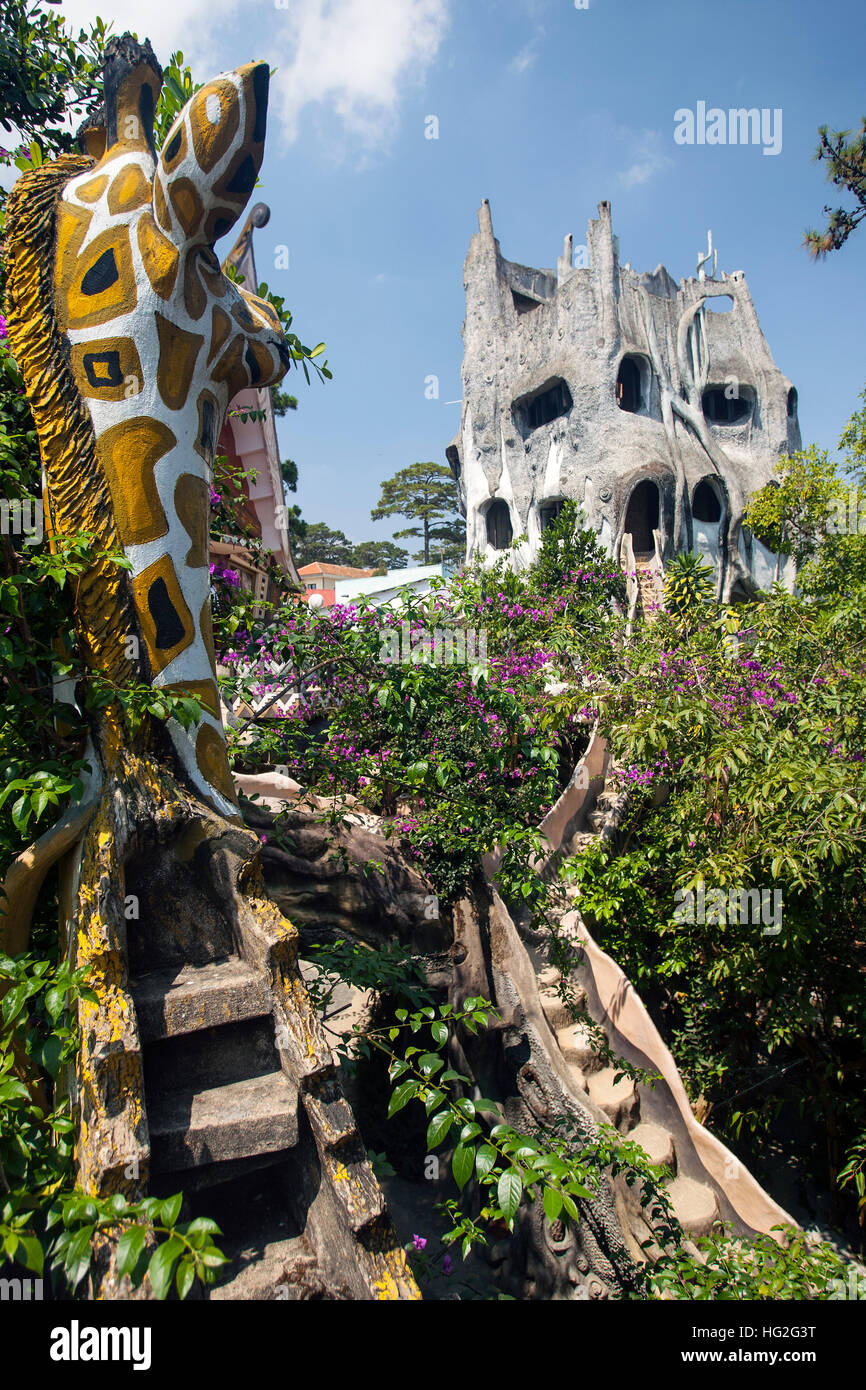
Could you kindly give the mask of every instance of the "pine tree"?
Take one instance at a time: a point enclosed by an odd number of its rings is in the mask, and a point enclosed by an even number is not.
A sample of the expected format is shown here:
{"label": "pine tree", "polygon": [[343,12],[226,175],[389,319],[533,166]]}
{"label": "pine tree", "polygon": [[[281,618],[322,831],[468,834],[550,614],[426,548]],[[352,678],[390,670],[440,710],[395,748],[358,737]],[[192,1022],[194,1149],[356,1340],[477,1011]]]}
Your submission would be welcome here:
{"label": "pine tree", "polygon": [[441,552],[444,558],[454,558],[457,550],[461,559],[464,547],[465,524],[458,514],[458,496],[456,484],[447,465],[429,461],[414,463],[382,483],[380,501],[371,512],[371,519],[377,520],[396,515],[421,523],[394,533],[394,540],[411,537],[423,540],[423,547],[414,557],[426,565],[430,563],[431,552]]}

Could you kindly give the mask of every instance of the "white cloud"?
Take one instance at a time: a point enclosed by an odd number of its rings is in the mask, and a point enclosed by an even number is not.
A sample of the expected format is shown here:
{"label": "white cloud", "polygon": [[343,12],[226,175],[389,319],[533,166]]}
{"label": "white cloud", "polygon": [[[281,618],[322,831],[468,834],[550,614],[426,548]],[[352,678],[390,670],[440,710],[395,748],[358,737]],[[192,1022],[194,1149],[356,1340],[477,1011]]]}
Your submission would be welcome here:
{"label": "white cloud", "polygon": [[61,12],[77,34],[79,27],[88,29],[97,13],[108,23],[114,21],[112,34],[120,35],[127,31],[136,32],[140,39],[149,38],[157,58],[164,65],[172,52],[180,49],[194,69],[201,69],[201,78],[206,79],[226,64],[226,35],[223,27],[242,10],[241,0],[149,0],[145,6],[138,0],[63,0]]}
{"label": "white cloud", "polygon": [[508,65],[508,71],[520,75],[531,68],[538,59],[538,39],[536,38],[529,43],[512,58]]}
{"label": "white cloud", "polygon": [[133,0],[63,0],[63,13],[73,28],[88,27],[96,10],[107,22],[114,21],[113,34],[130,30],[150,39],[158,59],[164,64],[174,50],[181,49],[200,81],[228,66],[262,56],[277,70],[271,86],[271,122],[281,124],[283,137],[289,144],[298,137],[302,112],[311,107],[335,113],[345,132],[369,150],[385,141],[393,128],[401,99],[410,86],[419,84],[437,55],[449,22],[449,0],[287,0],[279,8],[274,0],[261,0],[267,24],[256,29],[256,53],[245,51],[240,31],[246,10],[245,0],[150,0],[146,6]]}
{"label": "white cloud", "polygon": [[646,183],[657,174],[670,167],[673,161],[669,155],[664,152],[662,134],[656,130],[646,129],[641,131],[625,130],[618,132],[619,138],[630,143],[633,162],[618,175],[619,182],[626,188],[632,188]]}
{"label": "white cloud", "polygon": [[286,37],[276,34],[269,57],[278,70],[274,83],[273,111],[282,122],[288,142],[297,139],[302,111],[313,104],[333,109],[346,131],[370,148],[386,140],[393,127],[400,99],[407,86],[421,81],[438,53],[448,22],[448,0],[306,0],[292,9],[275,13],[285,22]]}

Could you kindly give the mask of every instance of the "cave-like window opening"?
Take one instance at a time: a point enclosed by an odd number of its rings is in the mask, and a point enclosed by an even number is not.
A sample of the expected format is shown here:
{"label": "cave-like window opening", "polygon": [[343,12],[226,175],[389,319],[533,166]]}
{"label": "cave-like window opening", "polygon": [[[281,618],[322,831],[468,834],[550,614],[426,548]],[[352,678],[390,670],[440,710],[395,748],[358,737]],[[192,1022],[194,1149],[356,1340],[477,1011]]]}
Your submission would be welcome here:
{"label": "cave-like window opening", "polygon": [[642,401],[641,392],[641,379],[640,366],[634,358],[624,357],[620,365],[616,386],[616,397],[619,408],[624,411],[636,414],[641,408]]}
{"label": "cave-like window opening", "polygon": [[709,388],[703,393],[702,406],[705,417],[710,423],[726,425],[740,423],[750,416],[752,408],[751,396],[740,394],[733,396],[727,394],[725,388]]}
{"label": "cave-like window opening", "polygon": [[486,526],[488,543],[497,550],[504,550],[510,547],[513,535],[510,513],[508,506],[502,499],[495,499],[489,508],[486,515]]}
{"label": "cave-like window opening", "polygon": [[566,382],[559,378],[549,387],[525,403],[515,403],[517,414],[522,413],[529,431],[534,430],[568,413],[572,405],[572,397]]}
{"label": "cave-like window opening", "polygon": [[542,503],[540,507],[540,522],[542,532],[546,531],[558,518],[561,514],[563,509],[564,503],[563,499],[554,499]]}
{"label": "cave-like window opening", "polygon": [[660,507],[660,496],[657,484],[649,479],[645,479],[635,487],[630,497],[626,514],[624,531],[632,536],[632,546],[635,556],[647,556],[654,554],[654,544],[653,531],[659,527]]}
{"label": "cave-like window opening", "polygon": [[695,521],[706,523],[717,523],[721,520],[722,510],[720,499],[714,486],[709,480],[702,479],[695,490],[692,502],[692,516]]}

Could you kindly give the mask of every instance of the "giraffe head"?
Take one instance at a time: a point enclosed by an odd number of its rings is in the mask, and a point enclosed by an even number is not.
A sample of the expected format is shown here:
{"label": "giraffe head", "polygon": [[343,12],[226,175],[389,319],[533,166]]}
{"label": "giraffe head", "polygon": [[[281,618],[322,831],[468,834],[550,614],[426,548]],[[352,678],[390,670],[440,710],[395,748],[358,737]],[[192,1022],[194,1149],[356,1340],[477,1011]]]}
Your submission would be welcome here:
{"label": "giraffe head", "polygon": [[153,115],[163,76],[150,49],[126,36],[107,45],[104,146],[92,122],[87,132],[87,149],[99,156],[92,167],[64,184],[58,208],[55,262],[55,315],[66,341],[75,384],[92,420],[97,461],[108,489],[119,539],[131,566],[132,598],[141,646],[139,679],[197,695],[205,709],[201,721],[188,732],[171,722],[168,729],[188,779],[227,815],[233,810],[234,792],[226,757],[215,674],[208,567],[209,484],[215,448],[230,400],[243,388],[264,388],[282,379],[292,360],[278,316],[268,303],[227,279],[214,245],[238,220],[254,187],[263,157],[269,72],[266,63],[252,63],[216,78],[192,97],[177,118],[157,156],[153,141]]}

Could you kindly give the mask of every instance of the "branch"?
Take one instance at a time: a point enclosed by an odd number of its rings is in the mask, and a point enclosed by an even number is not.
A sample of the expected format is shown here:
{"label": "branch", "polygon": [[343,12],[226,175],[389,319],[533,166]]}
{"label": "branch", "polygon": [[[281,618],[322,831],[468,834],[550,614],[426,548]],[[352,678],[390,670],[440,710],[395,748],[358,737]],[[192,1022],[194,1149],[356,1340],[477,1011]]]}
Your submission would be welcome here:
{"label": "branch", "polygon": [[17,856],[7,872],[2,885],[4,897],[0,899],[0,947],[7,955],[15,956],[28,948],[31,922],[37,898],[48,872],[61,857],[76,844],[87,828],[96,806],[95,800],[70,808],[61,819],[35,842]]}
{"label": "branch", "polygon": [[307,681],[318,671],[329,665],[342,661],[346,662],[360,674],[364,674],[363,667],[346,654],[341,655],[326,660],[299,676],[293,676],[292,680],[278,690],[273,696],[239,727],[232,732],[238,737],[261,718],[284,695],[301,686],[303,682]]}

